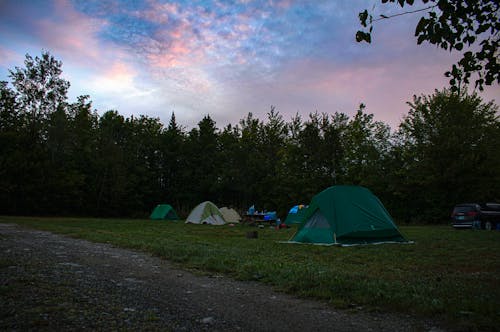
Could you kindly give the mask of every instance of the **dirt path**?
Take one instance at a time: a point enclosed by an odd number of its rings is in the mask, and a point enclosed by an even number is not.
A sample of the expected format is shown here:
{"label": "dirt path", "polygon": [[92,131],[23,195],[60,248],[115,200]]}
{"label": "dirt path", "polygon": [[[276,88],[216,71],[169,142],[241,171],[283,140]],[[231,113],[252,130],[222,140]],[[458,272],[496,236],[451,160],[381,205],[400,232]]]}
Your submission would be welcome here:
{"label": "dirt path", "polygon": [[0,330],[153,330],[176,331],[441,331],[432,322],[419,320],[406,316],[383,313],[366,313],[356,309],[349,311],[335,310],[324,303],[299,299],[272,291],[269,287],[253,282],[240,282],[217,276],[212,277],[198,276],[175,268],[166,261],[146,254],[35,230],[27,229],[11,224],[0,224]]}

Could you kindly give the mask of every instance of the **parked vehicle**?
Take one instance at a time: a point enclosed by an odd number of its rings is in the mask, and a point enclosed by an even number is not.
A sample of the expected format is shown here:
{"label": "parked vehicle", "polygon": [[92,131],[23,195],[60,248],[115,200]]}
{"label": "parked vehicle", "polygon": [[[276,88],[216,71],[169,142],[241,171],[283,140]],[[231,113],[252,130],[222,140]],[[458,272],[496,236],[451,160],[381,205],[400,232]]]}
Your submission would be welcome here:
{"label": "parked vehicle", "polygon": [[475,203],[465,203],[456,205],[453,210],[451,216],[452,222],[452,226],[457,229],[464,228],[479,228],[488,230],[497,229],[497,225],[500,225],[500,203],[487,203],[483,204]]}

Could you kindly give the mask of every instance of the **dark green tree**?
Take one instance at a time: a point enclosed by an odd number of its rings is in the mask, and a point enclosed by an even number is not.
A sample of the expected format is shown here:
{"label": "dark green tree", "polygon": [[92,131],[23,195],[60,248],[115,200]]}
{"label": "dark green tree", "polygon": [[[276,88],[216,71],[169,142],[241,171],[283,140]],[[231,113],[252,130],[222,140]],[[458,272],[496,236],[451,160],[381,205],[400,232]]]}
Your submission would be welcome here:
{"label": "dark green tree", "polygon": [[221,161],[219,169],[220,184],[219,199],[220,204],[227,206],[239,207],[244,205],[244,195],[245,189],[242,179],[243,177],[241,160],[244,156],[240,143],[241,137],[241,132],[238,125],[233,126],[229,123],[222,131],[219,136],[219,140],[218,155]]}
{"label": "dark green tree", "polygon": [[167,128],[163,132],[161,138],[160,160],[161,166],[161,175],[158,180],[161,188],[161,199],[174,205],[179,213],[188,212],[192,208],[189,194],[190,178],[191,174],[187,164],[187,157],[189,154],[186,143],[186,135],[183,128],[177,124],[175,114],[173,111]]}
{"label": "dark green tree", "polygon": [[402,203],[416,210],[412,212],[414,218],[420,218],[426,221],[440,222],[444,221],[453,205],[461,202],[492,201],[499,200],[500,176],[497,171],[500,167],[500,157],[496,150],[500,143],[500,121],[498,115],[498,107],[491,102],[485,103],[475,94],[469,95],[463,92],[459,95],[448,90],[437,91],[431,96],[415,96],[413,102],[409,104],[411,109],[399,127],[397,156],[401,159],[398,172],[399,180],[394,182],[399,184],[398,191],[403,199]]}
{"label": "dark green tree", "polygon": [[161,187],[158,180],[161,176],[161,160],[160,155],[163,126],[159,119],[142,115],[137,118],[132,117],[125,120],[125,125],[127,129],[126,141],[124,147],[124,152],[126,156],[127,179],[128,205],[133,207],[137,216],[145,216],[159,203],[164,202],[161,193]]}
{"label": "dark green tree", "polygon": [[383,168],[385,158],[390,148],[390,129],[386,124],[374,120],[373,114],[364,113],[365,105],[361,104],[353,119],[348,122],[343,138],[345,146],[344,160],[345,166],[345,181],[354,184],[362,185],[368,187],[377,192],[378,192],[379,182],[383,188],[383,180],[386,174]]}
{"label": "dark green tree", "polygon": [[17,100],[17,96],[15,92],[8,87],[8,82],[4,81],[0,81],[0,132],[5,133],[15,130],[20,127],[20,121],[19,106]]}
{"label": "dark green tree", "polygon": [[304,124],[303,130],[299,133],[299,144],[297,154],[301,166],[300,173],[296,179],[300,185],[301,196],[308,201],[315,194],[331,184],[330,171],[328,168],[329,158],[326,147],[326,143],[324,140],[324,133],[323,129],[328,126],[328,116],[325,114],[321,115],[316,112],[310,114],[308,120]]}
{"label": "dark green tree", "polygon": [[71,155],[71,160],[68,162],[71,166],[81,178],[81,184],[79,190],[80,196],[74,197],[71,205],[73,209],[72,213],[80,215],[98,215],[96,208],[95,198],[98,194],[97,183],[97,176],[100,172],[98,162],[98,155],[99,117],[96,111],[92,109],[92,103],[88,95],[78,97],[76,102],[69,105],[68,124],[69,140]]}
{"label": "dark green tree", "polygon": [[259,195],[262,187],[261,180],[266,174],[265,162],[263,152],[263,123],[258,119],[254,117],[252,113],[248,113],[246,117],[240,120],[241,136],[241,147],[242,155],[239,161],[240,165],[241,182],[243,187],[243,203],[246,208],[255,203],[257,208],[262,209],[264,202]]}
{"label": "dark green tree", "polygon": [[127,171],[127,158],[125,147],[129,133],[125,123],[125,119],[116,111],[107,111],[99,118],[96,157],[96,169],[97,171],[95,179],[96,187],[96,192],[93,196],[95,200],[95,210],[98,215],[111,216],[127,215],[133,206],[128,205],[129,181],[129,177]]}
{"label": "dark green tree", "polygon": [[300,151],[301,147],[300,142],[304,124],[300,115],[296,114],[287,125],[288,129],[288,135],[285,142],[284,152],[280,161],[279,174],[280,185],[285,202],[281,208],[288,209],[294,205],[305,202],[307,195],[305,194],[303,185],[305,178],[303,171],[303,157]]}
{"label": "dark green tree", "polygon": [[[7,86],[3,84],[2,93],[15,97],[15,108],[7,111],[17,122],[16,152],[5,156],[11,162],[10,166],[13,167],[9,176],[11,193],[16,201],[15,206],[16,211],[27,213],[51,213],[50,209],[54,208],[51,197],[52,193],[47,188],[54,184],[53,172],[55,168],[48,145],[49,133],[49,128],[54,126],[55,113],[63,114],[66,110],[67,90],[70,84],[61,77],[63,64],[47,52],[43,52],[41,56],[33,58],[27,54],[23,67],[16,67],[8,73],[13,88],[12,92],[7,93]],[[53,138],[51,142],[53,149],[55,146]]]}
{"label": "dark green tree", "polygon": [[349,117],[343,113],[336,112],[331,116],[331,120],[323,127],[325,147],[324,146],[327,162],[327,167],[329,170],[330,182],[333,184],[342,184],[346,176],[347,169],[345,160],[346,152],[346,142],[345,138],[348,125]]}
{"label": "dark green tree", "polygon": [[219,170],[222,162],[218,157],[218,130],[215,123],[208,114],[198,124],[198,128],[194,128],[189,132],[187,145],[188,149],[188,166],[186,170],[188,173],[186,177],[189,183],[191,199],[192,204],[207,200],[213,201],[217,204],[220,182]]}
{"label": "dark green tree", "polygon": [[320,114],[316,112],[309,115],[309,119],[303,123],[297,114],[288,125],[291,134],[288,138],[280,175],[281,197],[287,200],[287,208],[298,203],[308,203],[315,194],[329,186],[343,183],[343,151],[344,147],[343,138],[348,117],[340,112],[330,116],[326,113]]}
{"label": "dark green tree", "polygon": [[25,158],[25,153],[22,149],[22,137],[23,119],[21,114],[20,114],[15,91],[9,88],[7,82],[2,81],[0,84],[0,211],[7,213],[12,213],[16,210],[20,200],[19,193],[20,189],[16,180],[20,176],[19,167]]}
{"label": "dark green tree", "polygon": [[46,179],[43,189],[44,194],[41,201],[44,205],[43,209],[45,213],[71,215],[78,211],[80,200],[82,196],[82,189],[84,182],[84,176],[74,162],[75,152],[73,149],[73,136],[70,130],[70,120],[67,113],[65,104],[60,104],[57,110],[49,115],[47,123],[47,138],[45,144],[45,150],[47,154],[46,164],[44,166]]}
{"label": "dark green tree", "polygon": [[24,62],[25,67],[15,67],[15,70],[10,70],[9,76],[12,80],[12,84],[17,94],[17,100],[19,104],[19,110],[25,114],[28,128],[30,134],[33,139],[44,139],[43,125],[44,121],[48,120],[51,113],[55,112],[61,105],[66,103],[67,97],[67,93],[70,83],[61,77],[62,71],[62,62],[57,60],[47,52],[43,52],[41,57],[32,58],[28,53]]}
{"label": "dark green tree", "polygon": [[287,127],[283,118],[273,105],[270,110],[267,114],[267,121],[262,127],[262,132],[261,137],[262,141],[261,154],[261,165],[266,171],[258,178],[260,189],[260,197],[263,201],[261,207],[269,211],[275,211],[279,206],[284,205],[282,191],[279,175],[279,170],[282,165],[282,161],[284,158],[287,134]]}

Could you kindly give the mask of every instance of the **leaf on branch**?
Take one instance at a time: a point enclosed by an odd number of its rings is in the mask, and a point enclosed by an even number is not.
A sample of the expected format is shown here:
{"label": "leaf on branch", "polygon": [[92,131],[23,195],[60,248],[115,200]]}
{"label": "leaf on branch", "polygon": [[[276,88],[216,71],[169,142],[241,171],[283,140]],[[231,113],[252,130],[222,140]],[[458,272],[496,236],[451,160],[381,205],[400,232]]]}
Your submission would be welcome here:
{"label": "leaf on branch", "polygon": [[483,24],[478,27],[478,29],[474,32],[478,35],[486,31],[487,31],[490,26],[489,24]]}
{"label": "leaf on branch", "polygon": [[419,35],[417,39],[417,44],[419,45],[427,38],[426,35]]}
{"label": "leaf on branch", "polygon": [[466,42],[470,45],[469,46],[473,43],[475,42],[475,37],[473,36],[467,36],[464,38],[464,42]]}
{"label": "leaf on branch", "polygon": [[484,82],[485,82],[483,78],[479,78],[481,79],[476,80],[475,84],[475,88],[477,88],[481,91],[485,90],[484,89],[483,86]]}
{"label": "leaf on branch", "polygon": [[359,42],[366,41],[367,43],[371,43],[371,35],[370,33],[366,33],[362,31],[358,31],[356,34],[356,41]]}
{"label": "leaf on branch", "polygon": [[359,42],[363,41],[364,40],[363,36],[364,32],[360,31],[357,31],[356,36],[356,41]]}
{"label": "leaf on branch", "polygon": [[368,11],[367,10],[363,10],[365,11],[359,13],[358,15],[360,20],[360,22],[363,27],[367,27],[368,13]]}
{"label": "leaf on branch", "polygon": [[419,35],[420,33],[424,31],[426,26],[427,26],[428,22],[428,20],[424,17],[422,17],[419,21],[416,27],[415,32],[415,36]]}

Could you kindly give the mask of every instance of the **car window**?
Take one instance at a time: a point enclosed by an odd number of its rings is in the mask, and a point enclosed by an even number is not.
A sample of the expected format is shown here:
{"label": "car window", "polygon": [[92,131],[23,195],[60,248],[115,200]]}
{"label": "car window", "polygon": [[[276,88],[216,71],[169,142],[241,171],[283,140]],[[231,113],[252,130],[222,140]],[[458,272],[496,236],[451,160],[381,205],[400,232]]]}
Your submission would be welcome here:
{"label": "car window", "polygon": [[465,213],[470,211],[474,211],[475,209],[475,207],[470,205],[466,206],[456,206],[453,211],[453,213]]}

